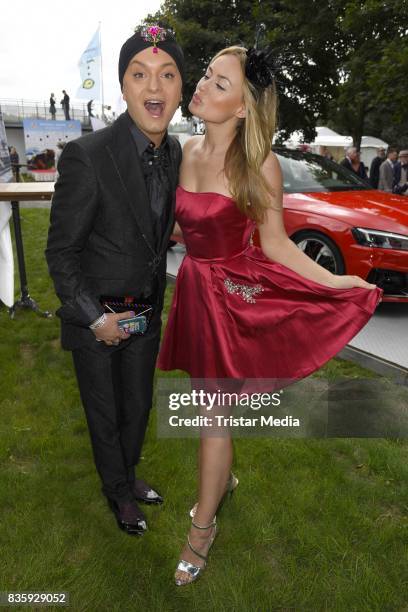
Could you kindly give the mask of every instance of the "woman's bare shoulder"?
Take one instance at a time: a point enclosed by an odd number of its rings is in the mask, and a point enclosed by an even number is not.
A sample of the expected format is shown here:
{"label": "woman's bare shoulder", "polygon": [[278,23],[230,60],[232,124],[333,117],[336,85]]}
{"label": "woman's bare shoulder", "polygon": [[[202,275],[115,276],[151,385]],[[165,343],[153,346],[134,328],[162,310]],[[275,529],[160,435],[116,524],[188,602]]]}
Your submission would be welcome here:
{"label": "woman's bare shoulder", "polygon": [[269,188],[270,194],[270,208],[278,211],[282,211],[283,183],[283,179],[281,167],[278,158],[274,152],[270,151],[262,166],[261,172]]}
{"label": "woman's bare shoulder", "polygon": [[278,168],[280,172],[280,166],[278,158],[275,153],[271,150],[267,156],[263,164],[262,168],[264,172],[269,173],[278,170]]}
{"label": "woman's bare shoulder", "polygon": [[280,164],[278,158],[274,152],[270,151],[263,164],[261,169],[262,173],[267,181],[269,183],[275,188],[281,185],[282,181],[282,172]]}

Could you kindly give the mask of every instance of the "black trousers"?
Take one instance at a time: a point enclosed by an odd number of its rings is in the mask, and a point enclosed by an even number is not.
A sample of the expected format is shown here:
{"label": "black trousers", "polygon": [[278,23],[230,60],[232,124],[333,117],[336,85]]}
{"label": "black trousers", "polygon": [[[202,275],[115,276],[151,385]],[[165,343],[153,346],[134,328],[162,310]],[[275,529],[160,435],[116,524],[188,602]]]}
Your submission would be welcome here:
{"label": "black trousers", "polygon": [[84,407],[88,425],[96,468],[102,481],[102,492],[108,497],[117,501],[127,501],[132,499],[131,486],[135,478],[135,466],[139,461],[152,401],[154,369],[159,346],[161,321],[157,312],[153,317],[145,335],[133,336],[112,348],[100,342],[72,350],[74,364],[82,402]]}

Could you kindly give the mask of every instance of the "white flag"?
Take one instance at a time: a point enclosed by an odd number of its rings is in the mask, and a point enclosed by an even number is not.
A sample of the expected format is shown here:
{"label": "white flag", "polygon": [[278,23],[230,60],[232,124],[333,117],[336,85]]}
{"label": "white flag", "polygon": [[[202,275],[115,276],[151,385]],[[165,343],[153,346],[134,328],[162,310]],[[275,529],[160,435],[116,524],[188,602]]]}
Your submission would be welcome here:
{"label": "white flag", "polygon": [[98,28],[79,61],[79,66],[81,78],[81,84],[77,91],[76,98],[101,101],[101,53],[100,26]]}

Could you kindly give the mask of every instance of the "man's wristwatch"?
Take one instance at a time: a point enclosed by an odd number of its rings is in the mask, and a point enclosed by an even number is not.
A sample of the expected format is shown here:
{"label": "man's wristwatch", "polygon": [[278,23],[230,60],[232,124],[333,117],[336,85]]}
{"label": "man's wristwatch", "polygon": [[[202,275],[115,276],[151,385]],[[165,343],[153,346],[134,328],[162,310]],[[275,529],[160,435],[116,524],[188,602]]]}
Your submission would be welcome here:
{"label": "man's wristwatch", "polygon": [[90,329],[94,330],[99,328],[103,326],[105,323],[107,318],[105,313],[104,313],[93,322],[90,326],[89,324]]}

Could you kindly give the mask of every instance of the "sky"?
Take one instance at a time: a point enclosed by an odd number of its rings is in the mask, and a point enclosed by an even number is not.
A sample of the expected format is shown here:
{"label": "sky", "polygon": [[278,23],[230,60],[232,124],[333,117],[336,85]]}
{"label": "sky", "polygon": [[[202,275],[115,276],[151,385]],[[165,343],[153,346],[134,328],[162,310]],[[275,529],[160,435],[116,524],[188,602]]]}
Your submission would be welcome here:
{"label": "sky", "polygon": [[37,2],[30,0],[4,0],[0,5],[0,99],[20,99],[48,101],[50,93],[54,91],[58,104],[62,96],[62,89],[66,89],[69,95],[73,98],[80,83],[78,61],[101,21],[103,75],[105,104],[110,104],[115,110],[121,95],[117,72],[117,66],[120,48],[143,18],[159,9],[162,0],[53,0]]}

